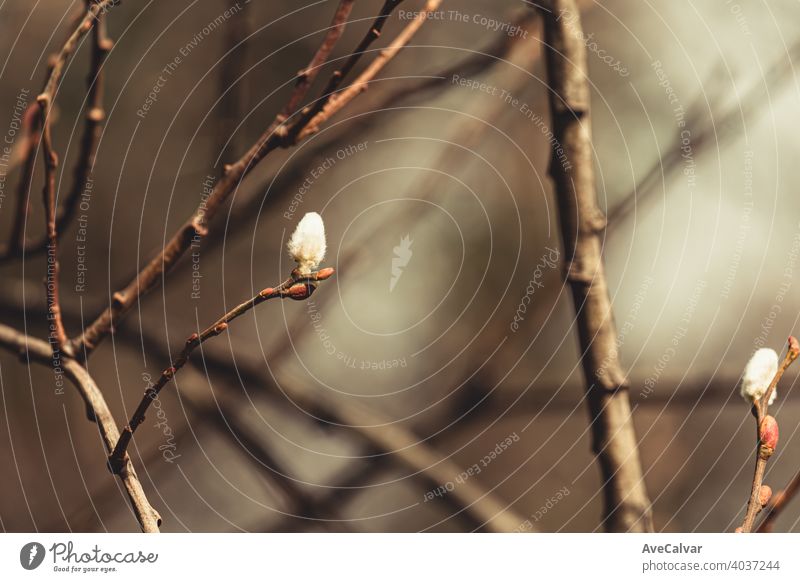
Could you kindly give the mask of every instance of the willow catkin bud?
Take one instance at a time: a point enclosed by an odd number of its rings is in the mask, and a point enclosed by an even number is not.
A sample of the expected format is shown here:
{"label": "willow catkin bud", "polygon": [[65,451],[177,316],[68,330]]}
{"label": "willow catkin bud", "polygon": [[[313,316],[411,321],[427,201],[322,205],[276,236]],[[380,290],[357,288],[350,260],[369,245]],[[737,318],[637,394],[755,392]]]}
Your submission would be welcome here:
{"label": "willow catkin bud", "polygon": [[321,216],[315,212],[306,214],[298,224],[288,243],[288,250],[291,257],[297,262],[299,274],[308,275],[317,268],[324,258],[326,251],[326,243],[324,223]]}

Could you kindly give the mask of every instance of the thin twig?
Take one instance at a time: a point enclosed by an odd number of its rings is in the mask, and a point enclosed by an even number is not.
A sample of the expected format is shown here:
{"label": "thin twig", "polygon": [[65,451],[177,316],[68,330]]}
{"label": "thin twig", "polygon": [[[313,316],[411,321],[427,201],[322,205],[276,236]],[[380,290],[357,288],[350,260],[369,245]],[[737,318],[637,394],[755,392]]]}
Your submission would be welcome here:
{"label": "thin twig", "polygon": [[46,265],[46,274],[44,282],[48,306],[49,338],[54,353],[62,349],[67,341],[67,337],[62,321],[59,298],[59,266],[57,249],[58,241],[56,225],[56,173],[58,165],[58,157],[53,148],[50,127],[47,119],[50,109],[51,95],[43,94],[37,98],[40,108],[42,130],[41,137],[45,167],[45,184],[43,190],[48,246],[48,255]]}
{"label": "thin twig", "polygon": [[[86,405],[92,411],[107,451],[112,452],[119,438],[117,425],[100,390],[86,369],[73,359],[64,357],[62,364],[65,374],[77,389]],[[129,459],[117,473],[124,485],[134,511],[143,531],[147,533],[158,532],[160,517],[148,501],[138,477]],[[31,337],[0,323],[0,347],[17,354],[23,359],[51,366],[52,358],[51,347],[44,341]]]}
{"label": "thin twig", "polygon": [[123,466],[127,458],[127,448],[137,428],[145,420],[145,413],[164,387],[187,362],[192,352],[206,341],[221,334],[227,329],[230,322],[267,300],[279,298],[305,299],[311,295],[319,281],[325,280],[334,274],[334,269],[326,268],[306,276],[294,270],[289,278],[276,287],[265,288],[252,298],[240,304],[226,313],[211,325],[199,333],[193,333],[186,341],[184,347],[178,356],[153,385],[147,388],[140,403],[129,421],[109,458],[109,464],[114,472]]}
{"label": "thin twig", "polygon": [[566,278],[571,288],[576,312],[592,431],[592,446],[602,472],[604,503],[603,524],[608,531],[653,531],[651,504],[645,488],[628,392],[629,385],[620,363],[616,340],[617,335],[604,271],[601,237],[606,221],[597,203],[592,155],[590,109],[586,48],[581,40],[583,36],[578,9],[574,0],[552,0],[547,11],[543,11],[547,70],[550,91],[549,95],[554,137],[549,172],[555,186],[566,261]]}
{"label": "thin twig", "polygon": [[45,182],[43,190],[46,223],[47,255],[45,285],[48,302],[48,319],[50,323],[50,340],[54,352],[63,349],[68,355],[70,351],[66,345],[67,337],[62,320],[59,299],[59,268],[57,247],[58,239],[56,220],[57,208],[56,173],[58,166],[58,156],[54,149],[51,132],[51,114],[63,71],[67,61],[77,48],[79,40],[99,22],[100,14],[106,11],[115,4],[115,0],[102,0],[88,3],[86,13],[59,52],[52,64],[51,71],[43,91],[37,98],[40,116],[41,136],[45,169]]}
{"label": "thin twig", "polygon": [[[2,260],[23,256],[28,249],[25,243],[25,226],[29,210],[29,197],[35,170],[36,155],[41,141],[41,114],[39,101],[30,104],[26,110],[23,127],[24,140],[20,145],[20,150],[18,154],[23,169],[20,176],[17,191],[17,206],[8,246],[0,254]],[[59,57],[58,53],[48,56],[44,91]],[[84,9],[79,9],[73,17],[69,26],[70,34],[78,27],[85,14]],[[38,245],[40,251],[46,251],[48,240],[46,234]],[[68,36],[62,45],[68,41]]]}
{"label": "thin twig", "polygon": [[41,117],[38,103],[34,102],[29,105],[25,112],[23,127],[24,142],[21,146],[22,170],[17,187],[17,205],[6,253],[0,255],[3,259],[14,256],[21,255],[25,245],[25,225],[29,210],[29,195],[35,171],[35,153],[39,148],[41,137]]}
{"label": "thin twig", "polygon": [[300,128],[294,128],[291,133],[296,136],[296,141],[301,140],[319,131],[319,127],[359,95],[368,89],[369,84],[386,65],[390,61],[394,58],[401,49],[406,46],[423,24],[427,21],[429,14],[436,11],[441,4],[442,0],[428,0],[424,8],[417,12],[414,19],[401,31],[390,45],[380,53],[358,77],[341,92],[328,95],[322,108]]}
{"label": "thin twig", "polygon": [[[57,229],[60,233],[72,220],[81,197],[91,176],[97,153],[96,149],[101,135],[102,124],[106,115],[104,108],[104,76],[103,67],[106,57],[113,47],[113,42],[107,37],[105,17],[105,13],[99,13],[92,31],[90,69],[86,78],[87,88],[87,105],[85,111],[84,128],[78,157],[75,164],[72,185],[64,201],[63,210],[56,221]],[[87,10],[97,0],[86,0]]]}
{"label": "thin twig", "polygon": [[[368,32],[362,39],[354,51],[348,56],[343,65],[332,74],[327,83],[321,97],[310,106],[304,109],[298,119],[293,123],[286,136],[286,143],[291,144],[296,143],[298,135],[335,95],[342,82],[352,70],[373,42],[379,38],[386,21],[393,10],[404,0],[385,0],[382,9],[374,21]],[[322,64],[317,62],[317,66]],[[300,105],[296,102],[295,106]],[[288,114],[285,119],[289,118]]]}
{"label": "thin twig", "polygon": [[341,0],[332,23],[320,47],[312,58],[310,66],[300,73],[298,82],[286,105],[255,144],[234,164],[225,166],[224,174],[215,184],[208,198],[168,242],[157,256],[150,261],[124,289],[113,294],[111,303],[85,330],[81,336],[71,341],[70,346],[79,357],[86,358],[111,331],[121,318],[133,307],[140,296],[152,289],[175,264],[191,245],[208,234],[208,225],[239,184],[267,154],[283,144],[286,133],[285,120],[294,113],[293,108],[301,102],[320,69],[315,63],[325,62],[342,33],[349,11],[348,6],[352,3],[347,0]]}
{"label": "thin twig", "polygon": [[800,472],[798,472],[789,483],[784,490],[776,492],[766,510],[766,514],[764,519],[758,527],[756,531],[760,533],[769,533],[773,531],[775,522],[785,508],[800,491]]}
{"label": "thin twig", "polygon": [[756,454],[756,463],[745,517],[741,527],[741,532],[748,533],[752,531],[756,517],[763,507],[760,498],[762,485],[767,463],[773,451],[762,442],[762,428],[764,419],[768,416],[769,401],[785,371],[797,358],[800,354],[800,345],[795,337],[789,336],[788,348],[785,356],[770,384],[762,397],[754,402],[753,411],[756,421],[756,431],[758,444]]}

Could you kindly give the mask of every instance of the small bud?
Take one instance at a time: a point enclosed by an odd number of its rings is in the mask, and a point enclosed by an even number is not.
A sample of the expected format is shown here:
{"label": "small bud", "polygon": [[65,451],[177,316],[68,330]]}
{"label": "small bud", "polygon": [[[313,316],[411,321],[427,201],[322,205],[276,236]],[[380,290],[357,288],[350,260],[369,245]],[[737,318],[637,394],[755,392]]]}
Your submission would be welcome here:
{"label": "small bud", "polygon": [[791,357],[795,360],[800,354],[800,343],[797,338],[793,336],[789,336],[788,341],[788,351]]}
{"label": "small bud", "polygon": [[304,275],[308,275],[319,266],[325,255],[326,245],[324,224],[321,216],[315,212],[306,214],[298,224],[288,243],[288,249],[291,256],[297,263],[299,272]]}
{"label": "small bud", "polygon": [[777,422],[773,416],[767,415],[761,422],[759,429],[760,453],[767,458],[772,455],[777,445],[779,435],[779,431]]}
{"label": "small bud", "polygon": [[[765,393],[776,373],[778,368],[778,355],[774,350],[767,348],[761,348],[755,352],[747,364],[744,372],[741,384],[741,394],[744,399],[751,404],[762,397]],[[773,390],[768,404],[772,405],[777,395],[777,390]]]}
{"label": "small bud", "polygon": [[767,485],[761,485],[759,492],[759,502],[762,508],[766,506],[769,502],[769,501],[772,496],[772,489]]}
{"label": "small bud", "polygon": [[286,293],[289,298],[296,300],[300,300],[307,299],[313,292],[315,288],[314,286],[306,283],[299,283],[292,286],[288,289]]}
{"label": "small bud", "polygon": [[740,526],[735,529],[735,533],[743,533],[743,528]]}
{"label": "small bud", "polygon": [[317,273],[316,279],[319,281],[325,280],[331,277],[335,273],[335,269],[329,267],[327,268],[320,269]]}

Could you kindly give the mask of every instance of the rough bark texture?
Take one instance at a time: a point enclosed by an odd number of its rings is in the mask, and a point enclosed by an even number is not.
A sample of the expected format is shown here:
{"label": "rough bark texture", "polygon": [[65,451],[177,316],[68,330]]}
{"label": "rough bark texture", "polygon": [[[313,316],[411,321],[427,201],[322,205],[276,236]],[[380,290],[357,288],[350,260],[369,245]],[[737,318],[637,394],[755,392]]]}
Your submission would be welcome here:
{"label": "rough bark texture", "polygon": [[544,15],[546,58],[554,139],[552,143],[553,153],[549,172],[555,185],[566,265],[565,276],[571,288],[575,306],[592,432],[592,447],[600,466],[603,480],[604,510],[603,523],[606,530],[616,532],[635,532],[652,531],[651,503],[645,489],[628,393],[628,383],[620,364],[616,340],[617,335],[604,271],[601,236],[606,224],[605,217],[598,206],[595,188],[590,123],[590,100],[586,52],[578,11],[574,0],[554,0]]}

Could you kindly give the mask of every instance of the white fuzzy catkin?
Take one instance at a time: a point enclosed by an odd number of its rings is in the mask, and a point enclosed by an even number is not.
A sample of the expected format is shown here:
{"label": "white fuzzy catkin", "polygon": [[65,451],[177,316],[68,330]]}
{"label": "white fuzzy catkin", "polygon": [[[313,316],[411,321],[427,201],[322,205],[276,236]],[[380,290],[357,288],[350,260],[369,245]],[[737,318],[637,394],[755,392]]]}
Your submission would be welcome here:
{"label": "white fuzzy catkin", "polygon": [[301,219],[291,237],[288,244],[288,250],[291,257],[297,262],[299,271],[303,274],[309,274],[317,268],[324,258],[326,250],[326,244],[324,224],[321,216],[315,212],[309,212]]}
{"label": "white fuzzy catkin", "polygon": [[[762,348],[757,350],[746,365],[741,384],[741,394],[744,399],[750,403],[762,397],[765,393],[776,373],[778,368],[778,355],[774,350],[767,348]],[[773,391],[769,401],[770,406],[773,403],[777,395],[777,389]]]}

